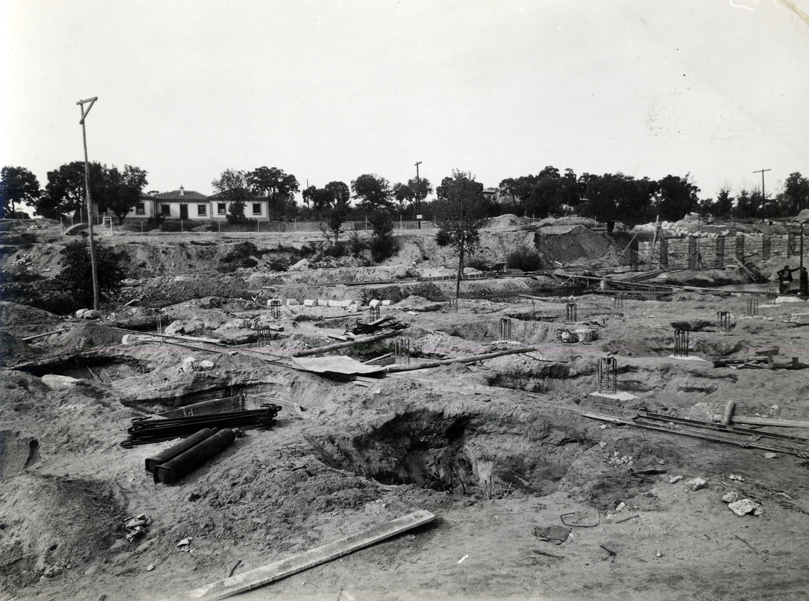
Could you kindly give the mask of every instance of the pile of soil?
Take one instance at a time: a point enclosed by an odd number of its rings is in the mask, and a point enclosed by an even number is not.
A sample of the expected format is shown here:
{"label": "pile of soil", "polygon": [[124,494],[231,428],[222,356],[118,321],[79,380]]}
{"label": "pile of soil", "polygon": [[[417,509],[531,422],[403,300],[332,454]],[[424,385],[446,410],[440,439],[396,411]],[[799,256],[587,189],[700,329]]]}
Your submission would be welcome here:
{"label": "pile of soil", "polygon": [[0,365],[6,365],[14,361],[29,359],[40,352],[33,348],[7,331],[0,331]]}
{"label": "pile of soil", "polygon": [[85,322],[80,324],[60,336],[58,340],[58,345],[70,348],[83,348],[115,345],[120,343],[123,337],[122,333],[108,326],[94,322]]}
{"label": "pile of soil", "polygon": [[547,259],[569,265],[583,264],[616,265],[620,251],[613,241],[608,237],[590,230],[580,225],[570,226],[553,226],[542,228],[535,236],[535,246]]}
{"label": "pile of soil", "polygon": [[513,214],[505,214],[500,216],[488,219],[484,225],[484,229],[497,231],[502,230],[512,230],[523,226],[523,220],[515,215]]}
{"label": "pile of soil", "polygon": [[89,563],[106,550],[123,529],[125,515],[110,485],[103,481],[77,478],[21,474],[0,490],[0,521],[3,525],[3,535],[0,539],[0,570],[3,574],[0,584],[0,590],[10,594],[18,587],[34,584],[42,578],[53,578],[66,570]]}
{"label": "pile of soil", "polygon": [[25,305],[4,301],[0,301],[0,325],[4,330],[13,329],[17,331],[21,329],[33,327],[42,327],[56,324],[60,322],[60,318],[52,313],[39,309]]}

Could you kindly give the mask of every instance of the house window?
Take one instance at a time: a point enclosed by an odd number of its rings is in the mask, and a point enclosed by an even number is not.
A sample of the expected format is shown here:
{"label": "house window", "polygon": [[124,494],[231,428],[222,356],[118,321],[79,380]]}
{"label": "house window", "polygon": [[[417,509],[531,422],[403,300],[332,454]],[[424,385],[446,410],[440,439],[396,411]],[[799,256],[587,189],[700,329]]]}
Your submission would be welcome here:
{"label": "house window", "polygon": [[226,214],[226,204],[224,203],[218,203],[217,206],[217,214],[222,215]]}
{"label": "house window", "polygon": [[255,215],[261,215],[261,203],[252,203],[252,214]]}
{"label": "house window", "polygon": [[135,209],[136,215],[144,215],[145,213],[145,207],[144,203],[137,203]]}
{"label": "house window", "polygon": [[198,216],[206,216],[207,212],[206,211],[206,205],[204,204],[198,204],[197,207],[198,211]]}
{"label": "house window", "polygon": [[166,204],[162,204],[161,207],[161,214],[165,216],[171,216],[170,205]]}

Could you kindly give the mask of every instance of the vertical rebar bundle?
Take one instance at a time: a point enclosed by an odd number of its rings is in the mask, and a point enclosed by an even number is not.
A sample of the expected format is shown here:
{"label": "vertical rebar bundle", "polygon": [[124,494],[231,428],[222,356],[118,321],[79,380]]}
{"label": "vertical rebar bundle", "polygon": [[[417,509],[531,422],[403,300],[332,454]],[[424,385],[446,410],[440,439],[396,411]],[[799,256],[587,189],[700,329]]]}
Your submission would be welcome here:
{"label": "vertical rebar bundle", "polygon": [[410,365],[411,353],[411,340],[405,337],[395,338],[394,345],[394,356],[395,364],[400,365]]}
{"label": "vertical rebar bundle", "polygon": [[721,332],[726,333],[730,332],[730,311],[718,311],[717,314],[719,321],[719,325]]}
{"label": "vertical rebar bundle", "polygon": [[647,292],[647,299],[656,301],[657,299],[657,287],[656,285],[652,285]]}
{"label": "vertical rebar bundle", "polygon": [[568,302],[566,305],[566,322],[577,322],[577,304],[574,302]]}
{"label": "vertical rebar bundle", "polygon": [[280,319],[281,309],[281,301],[278,299],[272,299],[270,302],[270,314],[273,319]]}
{"label": "vertical rebar bundle", "polygon": [[264,347],[268,346],[272,340],[272,331],[269,326],[258,326],[256,329],[257,340],[256,347]]}
{"label": "vertical rebar bundle", "polygon": [[380,319],[380,306],[378,305],[376,306],[370,306],[369,309],[369,321],[374,321]]}
{"label": "vertical rebar bundle", "polygon": [[512,340],[512,323],[510,318],[506,317],[501,317],[500,322],[500,340]]}
{"label": "vertical rebar bundle", "polygon": [[613,357],[600,358],[598,366],[597,387],[598,392],[609,394],[615,394],[617,391],[617,360]]}
{"label": "vertical rebar bundle", "polygon": [[674,336],[674,356],[687,357],[689,356],[689,331],[687,330],[675,329]]}
{"label": "vertical rebar bundle", "polygon": [[758,316],[758,298],[749,298],[747,302],[747,316]]}
{"label": "vertical rebar bundle", "polygon": [[622,311],[624,307],[624,297],[623,293],[618,293],[613,297],[614,303],[614,310]]}
{"label": "vertical rebar bundle", "polygon": [[162,312],[158,311],[157,316],[157,334],[161,334],[162,335],[164,330],[163,327],[163,317]]}
{"label": "vertical rebar bundle", "polygon": [[458,311],[458,299],[456,298],[449,298],[448,300],[447,307],[447,311],[449,312],[453,311],[457,313]]}

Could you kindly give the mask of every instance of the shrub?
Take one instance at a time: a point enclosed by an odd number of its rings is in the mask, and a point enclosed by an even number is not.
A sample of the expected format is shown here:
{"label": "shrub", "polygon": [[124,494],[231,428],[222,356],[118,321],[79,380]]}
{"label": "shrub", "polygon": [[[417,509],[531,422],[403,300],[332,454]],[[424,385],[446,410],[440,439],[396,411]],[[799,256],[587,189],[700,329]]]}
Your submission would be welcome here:
{"label": "shrub", "polygon": [[482,271],[488,271],[490,268],[486,261],[482,259],[478,258],[474,258],[466,261],[466,266],[472,268]]}
{"label": "shrub", "polygon": [[506,259],[507,268],[512,269],[518,269],[524,271],[534,271],[542,268],[543,263],[541,256],[537,251],[526,247],[520,247],[508,255]]}
{"label": "shrub", "polygon": [[[87,307],[93,306],[93,294],[92,273],[89,248],[89,240],[85,236],[67,245],[61,252],[61,259],[59,263],[62,269],[54,280],[77,301]],[[96,239],[95,246],[97,280],[100,298],[106,300],[119,290],[123,281],[127,276],[126,265],[131,261],[127,252],[123,250],[117,251]]]}
{"label": "shrub", "polygon": [[394,255],[398,252],[398,245],[393,235],[394,226],[392,218],[389,212],[382,210],[374,210],[369,217],[369,222],[372,228],[372,234],[369,246],[374,262],[381,262]]}
{"label": "shrub", "polygon": [[451,241],[451,234],[445,230],[441,229],[436,233],[435,239],[437,244],[442,247],[447,246]]}
{"label": "shrub", "polygon": [[357,258],[367,247],[367,245],[364,240],[361,239],[357,230],[353,230],[349,236],[348,243],[348,248],[353,257]]}

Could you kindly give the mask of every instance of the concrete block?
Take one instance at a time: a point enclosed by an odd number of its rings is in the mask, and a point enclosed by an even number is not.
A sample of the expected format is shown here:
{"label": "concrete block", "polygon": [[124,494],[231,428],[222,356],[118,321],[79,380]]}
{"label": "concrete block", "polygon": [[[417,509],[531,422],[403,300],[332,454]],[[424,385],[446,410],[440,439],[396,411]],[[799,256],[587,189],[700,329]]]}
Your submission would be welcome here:
{"label": "concrete block", "polygon": [[381,303],[382,306],[390,306],[391,304],[391,300],[382,300]]}
{"label": "concrete block", "polygon": [[369,307],[377,307],[381,305],[383,303],[377,299],[372,299],[369,303]]}
{"label": "concrete block", "polygon": [[312,307],[316,306],[316,300],[310,299],[306,299],[303,301],[303,305],[307,307]]}
{"label": "concrete block", "polygon": [[286,302],[286,305],[289,306],[293,306],[300,305],[299,301],[296,299],[292,298],[288,298]]}
{"label": "concrete block", "polygon": [[331,307],[340,307],[340,301],[334,300],[329,300],[328,302],[328,306]]}

